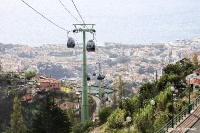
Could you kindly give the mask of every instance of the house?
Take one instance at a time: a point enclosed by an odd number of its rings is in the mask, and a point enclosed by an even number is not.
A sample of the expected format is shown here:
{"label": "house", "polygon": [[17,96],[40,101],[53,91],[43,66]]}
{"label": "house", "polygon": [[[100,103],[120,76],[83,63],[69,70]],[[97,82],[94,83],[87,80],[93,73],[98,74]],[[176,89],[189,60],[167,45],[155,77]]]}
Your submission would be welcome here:
{"label": "house", "polygon": [[26,101],[24,102],[32,103],[32,101],[34,97],[37,93],[37,91],[34,87],[33,89],[28,89],[26,93],[26,95],[22,96],[21,101]]}
{"label": "house", "polygon": [[60,103],[59,107],[64,110],[65,109],[72,109],[76,110],[79,109],[79,103],[77,102],[78,103],[72,102],[65,102],[61,104]]}
{"label": "house", "polygon": [[32,94],[27,93],[27,94],[22,97],[21,100],[21,101],[25,101],[26,102],[31,103],[33,98]]}
{"label": "house", "polygon": [[196,88],[194,87],[199,86],[200,86],[200,68],[195,70],[194,70],[192,74],[188,75],[186,78],[187,81],[188,79],[190,86],[191,84],[193,88],[193,92],[196,92]]}
{"label": "house", "polygon": [[67,109],[71,109],[75,110],[76,114],[77,114],[81,113],[79,112],[80,106],[78,102],[65,102],[60,104],[59,103],[59,107],[63,110]]}
{"label": "house", "polygon": [[40,77],[39,83],[41,88],[52,89],[56,89],[60,90],[61,88],[61,82],[53,78],[43,77],[41,79]]}

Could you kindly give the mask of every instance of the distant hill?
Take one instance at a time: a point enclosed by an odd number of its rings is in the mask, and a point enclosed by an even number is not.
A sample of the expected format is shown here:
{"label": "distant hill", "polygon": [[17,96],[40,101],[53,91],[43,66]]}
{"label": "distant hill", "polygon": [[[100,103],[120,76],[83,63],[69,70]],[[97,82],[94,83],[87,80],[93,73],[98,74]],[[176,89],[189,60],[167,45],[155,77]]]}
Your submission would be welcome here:
{"label": "distant hill", "polygon": [[66,76],[67,78],[71,78],[76,76],[75,75],[74,72],[69,70],[70,69],[64,68],[60,65],[58,66],[59,65],[49,64],[51,65],[45,64],[40,64],[38,65],[39,71],[39,73],[43,73],[48,76],[50,76],[56,79],[60,79]]}

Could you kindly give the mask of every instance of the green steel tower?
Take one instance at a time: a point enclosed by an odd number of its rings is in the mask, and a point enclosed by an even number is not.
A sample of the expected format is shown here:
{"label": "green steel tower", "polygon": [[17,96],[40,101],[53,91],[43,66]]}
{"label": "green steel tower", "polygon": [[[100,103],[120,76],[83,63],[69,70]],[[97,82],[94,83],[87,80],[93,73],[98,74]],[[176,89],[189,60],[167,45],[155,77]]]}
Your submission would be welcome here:
{"label": "green steel tower", "polygon": [[[82,99],[81,116],[81,122],[86,122],[84,121],[89,120],[89,114],[88,101],[88,97],[87,80],[87,75],[86,64],[87,66],[86,57],[86,32],[88,32],[92,33],[96,31],[93,28],[93,26],[96,24],[72,24],[76,27],[75,28],[74,32],[79,33],[77,32],[82,32],[83,34],[83,59],[82,76]],[[77,28],[78,25],[83,26],[83,28]],[[91,26],[91,28],[90,29],[86,26]]]}

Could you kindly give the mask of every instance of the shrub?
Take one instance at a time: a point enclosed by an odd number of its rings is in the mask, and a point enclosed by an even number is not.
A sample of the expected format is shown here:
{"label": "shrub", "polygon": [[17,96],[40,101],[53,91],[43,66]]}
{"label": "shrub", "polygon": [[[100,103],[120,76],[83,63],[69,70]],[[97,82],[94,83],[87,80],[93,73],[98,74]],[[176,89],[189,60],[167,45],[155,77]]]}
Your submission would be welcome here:
{"label": "shrub", "polygon": [[117,131],[119,129],[123,128],[123,124],[125,121],[125,119],[124,119],[126,111],[124,110],[119,109],[121,108],[117,108],[107,119],[106,128],[105,126],[104,132],[111,131],[111,132],[113,131]]}
{"label": "shrub", "polygon": [[83,123],[79,123],[75,124],[72,128],[72,132],[75,133],[88,133],[89,131],[93,129],[94,125],[92,121],[86,120],[88,121],[86,121]]}
{"label": "shrub", "polygon": [[100,110],[98,114],[99,116],[100,124],[102,124],[106,122],[108,117],[109,117],[113,110],[112,107],[108,106],[109,107],[105,107]]}

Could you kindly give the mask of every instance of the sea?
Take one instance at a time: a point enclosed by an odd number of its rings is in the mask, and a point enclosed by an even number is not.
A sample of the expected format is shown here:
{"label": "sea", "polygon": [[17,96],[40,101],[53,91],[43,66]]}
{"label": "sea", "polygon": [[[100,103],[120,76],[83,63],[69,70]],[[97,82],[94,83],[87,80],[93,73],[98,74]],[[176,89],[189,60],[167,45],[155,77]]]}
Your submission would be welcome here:
{"label": "sea", "polygon": [[[121,4],[121,9],[119,5],[111,12],[107,12],[113,15],[105,15],[105,19],[102,25],[97,25],[97,31],[101,30],[101,33],[97,33],[102,39],[98,40],[103,40],[125,44],[141,44],[162,43],[173,42],[177,40],[181,40],[195,38],[200,38],[200,10],[199,6],[200,4],[200,0],[127,0],[122,3],[116,2],[116,4]],[[110,4],[114,4],[112,5],[115,6],[114,2]]]}

